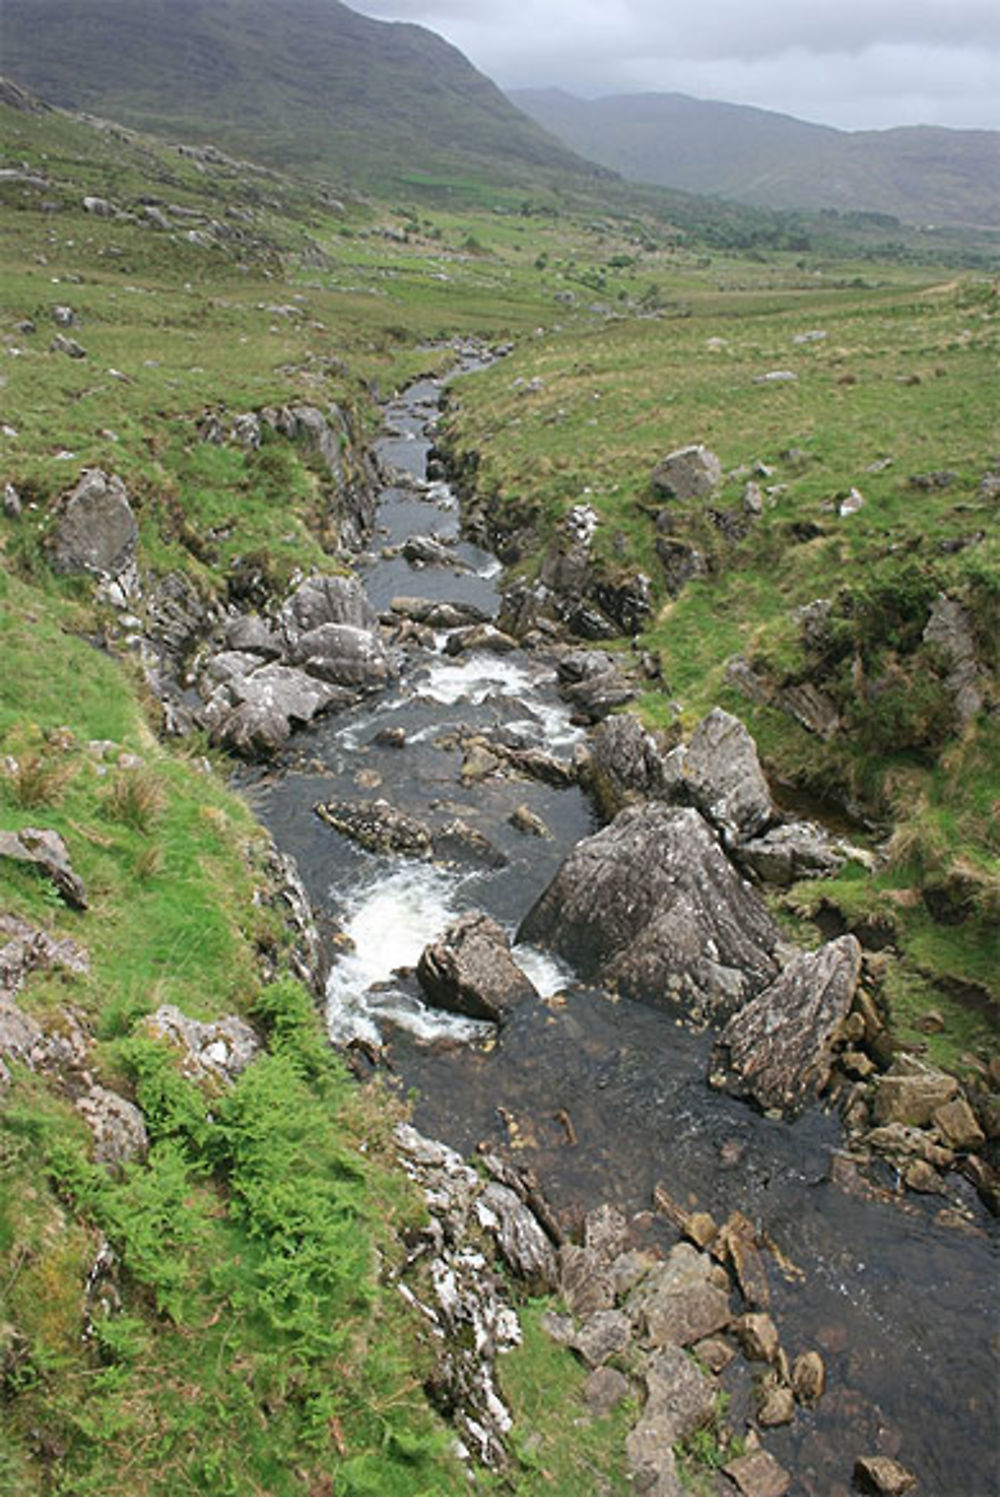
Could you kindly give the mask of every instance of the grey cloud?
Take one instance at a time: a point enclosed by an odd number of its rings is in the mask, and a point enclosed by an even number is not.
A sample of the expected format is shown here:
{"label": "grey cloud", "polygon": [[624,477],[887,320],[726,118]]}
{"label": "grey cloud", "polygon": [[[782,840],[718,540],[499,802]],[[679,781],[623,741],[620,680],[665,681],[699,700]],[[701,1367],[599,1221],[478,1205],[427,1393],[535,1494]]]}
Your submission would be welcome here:
{"label": "grey cloud", "polygon": [[355,8],[373,16],[417,22],[443,34],[503,87],[558,86],[586,95],[640,91],[674,91],[756,105],[847,128],[884,128],[896,124],[931,123],[967,128],[1000,128],[1000,7],[995,0],[791,0],[547,0],[535,0],[513,18],[509,0],[354,0]]}

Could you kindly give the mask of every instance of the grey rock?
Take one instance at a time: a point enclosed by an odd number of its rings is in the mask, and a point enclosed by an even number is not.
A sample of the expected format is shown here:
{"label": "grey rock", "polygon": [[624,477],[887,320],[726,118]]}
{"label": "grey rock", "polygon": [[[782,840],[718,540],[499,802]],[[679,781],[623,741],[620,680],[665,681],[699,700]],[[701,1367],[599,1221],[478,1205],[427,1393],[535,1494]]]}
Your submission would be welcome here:
{"label": "grey rock", "polygon": [[611,821],[627,804],[658,797],[664,790],[663,757],[651,735],[645,731],[636,717],[627,713],[608,717],[593,729],[587,748],[579,757],[579,775],[584,787],[596,801],[604,819]]}
{"label": "grey rock", "polygon": [[953,697],[958,717],[963,726],[972,720],[982,708],[984,698],[979,679],[982,673],[970,617],[960,603],[942,594],[936,599],[923,635],[924,642],[937,646],[948,662],[947,686]]}
{"label": "grey rock", "polygon": [[789,713],[809,731],[826,740],[832,738],[839,728],[841,721],[834,701],[811,682],[805,682],[783,689],[778,699],[780,706]]}
{"label": "grey rock", "polygon": [[785,1497],[792,1487],[792,1478],[768,1451],[757,1450],[729,1462],[723,1469],[735,1484],[743,1497]]}
{"label": "grey rock", "polygon": [[754,837],[766,828],[775,815],[768,785],[760,765],[754,740],[742,722],[731,714],[717,707],[699,723],[687,748],[683,769],[695,803],[730,841],[739,842]]}
{"label": "grey rock", "polygon": [[592,1373],[584,1385],[583,1391],[588,1410],[596,1418],[604,1417],[615,1411],[631,1394],[631,1386],[626,1376],[614,1368],[599,1365]]}
{"label": "grey rock", "polygon": [[701,551],[691,543],[668,535],[661,535],[656,542],[656,551],[663,568],[665,588],[671,597],[677,597],[691,580],[708,575],[709,571],[707,560]]}
{"label": "grey rock", "polygon": [[625,994],[651,1003],[677,1005],[698,1016],[727,1017],[771,982],[778,972],[773,953],[781,935],[760,899],[738,875],[700,814],[692,808],[678,809],[655,803],[624,809],[610,826],[577,844],[521,925],[517,939],[553,948],[586,979],[617,987]]}
{"label": "grey rock", "polygon": [[5,517],[10,520],[19,519],[23,511],[23,507],[19,492],[12,483],[8,482],[4,484],[3,495],[3,512]]}
{"label": "grey rock", "polygon": [[84,211],[98,217],[109,218],[115,216],[115,210],[112,204],[106,200],[97,196],[86,196],[82,199]]}
{"label": "grey rock", "polygon": [[836,873],[847,861],[848,851],[821,828],[811,823],[793,822],[769,830],[761,836],[742,843],[736,851],[737,861],[764,882],[787,886],[801,879],[827,877]]}
{"label": "grey rock", "polygon": [[88,905],[86,891],[82,882],[71,866],[68,849],[61,836],[52,830],[29,827],[16,832],[0,832],[0,858],[4,857],[36,866],[39,872],[50,881],[67,904],[78,910],[86,910]]}
{"label": "grey rock", "polygon": [[551,833],[545,822],[525,804],[522,803],[515,808],[508,818],[509,824],[524,835],[547,839],[551,837]]}
{"label": "grey rock", "polygon": [[718,1040],[714,1062],[724,1076],[727,1089],[752,1099],[763,1109],[778,1108],[792,1114],[826,1087],[831,1072],[833,1044],[849,1011],[860,976],[861,950],[856,938],[848,934],[811,953],[801,953],[793,959],[774,983],[731,1018]]}
{"label": "grey rock", "polygon": [[93,1135],[93,1156],[96,1161],[114,1169],[131,1160],[144,1157],[148,1149],[148,1136],[143,1115],[136,1106],[116,1093],[95,1085],[75,1103]]}
{"label": "grey rock", "polygon": [[231,1082],[251,1064],[261,1048],[257,1034],[246,1021],[232,1014],[216,1021],[200,1021],[190,1018],[174,1005],[163,1005],[144,1021],[143,1027],[150,1036],[168,1041],[181,1052],[183,1073],[194,1079],[212,1079]]}
{"label": "grey rock", "polygon": [[397,596],[391,600],[390,613],[436,629],[450,629],[488,622],[488,615],[478,606],[464,602],[452,602],[408,596]]}
{"label": "grey rock", "polygon": [[291,640],[325,624],[344,624],[363,629],[372,629],[375,625],[375,616],[362,586],[356,578],[333,574],[328,575],[314,574],[305,580],[285,602],[279,614],[279,625]]}
{"label": "grey rock", "polygon": [[611,1267],[623,1253],[628,1236],[628,1222],[622,1213],[612,1205],[606,1203],[587,1213],[584,1224],[584,1244],[604,1267]]}
{"label": "grey rock", "polygon": [[554,1289],[558,1281],[558,1264],[553,1246],[534,1214],[512,1189],[492,1180],[484,1188],[477,1202],[480,1223],[493,1235],[505,1261],[531,1293],[548,1293]]}
{"label": "grey rock", "polygon": [[445,644],[445,654],[452,657],[465,653],[482,652],[497,654],[506,654],[518,649],[517,640],[489,623],[461,627],[451,632]]}
{"label": "grey rock", "polygon": [[858,1487],[864,1492],[880,1494],[884,1497],[901,1497],[916,1486],[916,1476],[895,1460],[884,1456],[867,1456],[858,1458],[855,1464],[854,1475]]}
{"label": "grey rock", "polygon": [[439,940],[425,947],[417,966],[417,976],[428,999],[434,1006],[475,1018],[502,1023],[516,1005],[538,996],[534,986],[513,960],[506,932],[495,920],[477,912],[470,912],[453,922]]}
{"label": "grey rock", "polygon": [[507,865],[508,859],[505,853],[494,845],[483,833],[461,818],[456,818],[432,832],[433,851],[435,857],[447,861],[465,863],[492,868],[500,868]]}
{"label": "grey rock", "polygon": [[684,500],[707,497],[721,485],[723,477],[722,465],[717,455],[704,445],[694,444],[671,452],[657,464],[651,476],[651,483],[655,492],[669,499]]}
{"label": "grey rock", "polygon": [[392,664],[378,635],[369,630],[348,624],[325,623],[298,636],[289,653],[290,663],[303,669],[310,675],[332,684],[368,690],[378,689],[388,683],[393,674]]}
{"label": "grey rock", "polygon": [[244,655],[248,654],[266,660],[275,660],[281,657],[283,650],[283,643],[274,632],[269,623],[258,615],[239,615],[228,624],[225,633],[227,649]]}
{"label": "grey rock", "polygon": [[87,358],[87,352],[79,342],[62,334],[56,334],[49,345],[49,352],[56,353],[61,353],[75,360],[79,360]]}
{"label": "grey rock", "polygon": [[920,1128],[931,1124],[937,1110],[952,1101],[958,1095],[959,1087],[957,1078],[913,1057],[896,1056],[886,1074],[877,1079],[873,1109],[874,1121],[881,1125],[899,1124]]}
{"label": "grey rock", "polygon": [[428,535],[410,536],[403,544],[402,551],[403,558],[414,566],[437,566],[466,570],[463,563],[458,560],[453,549],[436,537]]}
{"label": "grey rock", "polygon": [[717,1282],[711,1260],[688,1243],[679,1243],[665,1261],[653,1267],[629,1298],[627,1309],[647,1340],[654,1347],[687,1346],[724,1328],[732,1318],[728,1291]]}
{"label": "grey rock", "polygon": [[117,577],[134,561],[138,537],[138,525],[122,480],[99,469],[91,469],[84,472],[74,490],[62,501],[58,522],[51,540],[50,560],[54,571],[61,574],[91,573],[101,577]]}
{"label": "grey rock", "polygon": [[426,824],[399,810],[383,799],[320,803],[315,806],[316,814],[336,830],[370,851],[384,854],[393,853],[420,858],[429,856],[432,845],[432,833]]}
{"label": "grey rock", "polygon": [[612,1278],[596,1253],[589,1249],[565,1241],[559,1247],[559,1280],[560,1290],[570,1310],[583,1319],[599,1310],[614,1309],[615,1292]]}
{"label": "grey rock", "polygon": [[668,1346],[658,1351],[649,1359],[643,1375],[647,1394],[645,1417],[655,1415],[662,1431],[673,1432],[670,1444],[687,1439],[696,1430],[711,1420],[715,1410],[716,1383],[697,1367],[696,1363],[677,1346]]}
{"label": "grey rock", "polygon": [[597,1311],[586,1319],[575,1335],[571,1345],[591,1368],[598,1368],[626,1349],[632,1337],[632,1325],[628,1316],[615,1308]]}

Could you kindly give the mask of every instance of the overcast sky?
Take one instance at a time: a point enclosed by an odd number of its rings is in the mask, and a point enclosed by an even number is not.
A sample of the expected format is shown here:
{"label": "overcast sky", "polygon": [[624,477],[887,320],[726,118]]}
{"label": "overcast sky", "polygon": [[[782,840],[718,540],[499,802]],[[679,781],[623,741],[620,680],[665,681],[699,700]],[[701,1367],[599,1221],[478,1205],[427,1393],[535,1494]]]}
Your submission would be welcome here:
{"label": "overcast sky", "polygon": [[871,129],[922,123],[955,127],[1000,129],[1000,0],[346,0],[354,9],[380,19],[413,21],[440,33],[504,88],[558,86],[586,97],[612,93],[668,91],[762,107],[845,129]]}

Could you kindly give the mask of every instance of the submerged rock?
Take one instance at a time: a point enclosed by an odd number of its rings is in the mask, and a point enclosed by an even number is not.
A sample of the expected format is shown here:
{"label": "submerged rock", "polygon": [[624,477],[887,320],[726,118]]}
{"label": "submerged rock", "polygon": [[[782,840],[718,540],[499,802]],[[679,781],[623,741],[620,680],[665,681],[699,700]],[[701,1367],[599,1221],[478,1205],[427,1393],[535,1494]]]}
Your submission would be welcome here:
{"label": "submerged rock", "polygon": [[425,947],[417,966],[417,976],[430,1002],[437,1007],[470,1017],[501,1023],[515,1006],[538,995],[534,986],[513,960],[507,935],[496,921],[478,912],[470,912],[452,923],[439,940]]}
{"label": "submerged rock", "polygon": [[777,980],[731,1018],[719,1038],[713,1062],[719,1068],[713,1079],[738,1095],[750,1097],[763,1109],[777,1108],[793,1113],[827,1086],[832,1063],[832,1048],[841,1024],[850,1009],[860,975],[861,949],[855,937],[847,934],[812,953],[802,953],[793,959]]}
{"label": "submerged rock", "polygon": [[427,825],[399,810],[383,799],[372,801],[363,800],[320,803],[315,806],[316,814],[336,830],[370,851],[380,853],[395,853],[421,858],[429,855],[432,847],[432,833]]}
{"label": "submerged rock", "polygon": [[778,968],[773,954],[781,934],[760,899],[739,876],[698,811],[653,803],[624,810],[607,828],[578,843],[522,923],[517,938],[555,949],[584,979],[616,986],[625,994],[655,1004],[676,1005],[700,1017],[726,1018],[775,978]]}

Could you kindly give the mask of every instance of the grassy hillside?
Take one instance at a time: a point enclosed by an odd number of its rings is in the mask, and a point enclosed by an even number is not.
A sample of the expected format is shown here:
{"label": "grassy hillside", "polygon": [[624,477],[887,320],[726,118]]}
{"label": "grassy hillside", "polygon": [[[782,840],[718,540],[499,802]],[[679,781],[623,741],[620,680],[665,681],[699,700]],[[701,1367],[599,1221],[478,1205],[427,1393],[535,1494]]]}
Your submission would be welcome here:
{"label": "grassy hillside", "polygon": [[922,127],[850,133],[808,123],[771,111],[671,94],[626,95],[584,100],[558,90],[525,90],[510,95],[520,108],[575,150],[631,179],[778,209],[860,211],[892,215],[908,223],[1000,227],[1000,133]]}
{"label": "grassy hillside", "polygon": [[[512,356],[464,387],[450,427],[456,449],[480,453],[480,492],[517,526],[531,510],[537,542],[520,567],[530,575],[566,507],[585,497],[600,511],[599,552],[612,567],[649,569],[658,608],[642,643],[661,657],[665,681],[641,702],[648,719],[674,728],[719,699],[751,721],[778,787],[856,806],[890,845],[881,869],[791,891],[786,912],[890,929],[885,988],[904,1037],[931,1005],[942,1012],[934,1052],[963,1072],[991,1054],[983,1006],[996,976],[989,943],[996,913],[995,770],[995,517],[978,484],[1000,449],[991,387],[999,309],[988,281],[758,244],[750,259],[669,232],[653,212],[472,212],[337,201],[313,183],[60,114],[0,106],[0,316],[0,488],[20,498],[0,514],[0,831],[44,825],[61,832],[91,897],[87,911],[71,910],[33,871],[0,858],[0,911],[87,950],[88,970],[36,972],[17,998],[24,1011],[64,1038],[88,1034],[87,1076],[140,1104],[152,1138],[149,1156],[112,1175],[94,1163],[71,1081],[14,1064],[0,1110],[0,1492],[5,1497],[174,1497],[178,1492],[407,1497],[469,1490],[448,1426],[423,1394],[434,1347],[392,1281],[422,1210],[388,1147],[399,1098],[358,1089],[326,1045],[309,996],[288,976],[289,936],[271,903],[261,834],[202,740],[162,741],[131,623],[97,600],[85,580],[54,576],[45,553],[60,499],[92,465],[122,476],[138,519],[143,618],[159,582],[179,576],[208,607],[222,599],[248,556],[278,590],[296,570],[344,567],[324,476],[295,448],[276,442],[254,452],[197,440],[204,416],[297,401],[337,404],[360,439],[377,425],[373,395],[448,364],[455,334],[516,344]],[[507,1477],[476,1476],[478,1492],[622,1490],[620,1421],[581,1423],[581,1368],[537,1333],[538,1306],[527,1307],[525,1345],[505,1362],[502,1387],[516,1418]],[[760,526],[736,542],[699,511],[681,517],[712,563],[710,573],[671,600],[656,552],[648,470],[669,447],[703,438],[733,467],[760,459],[775,469]],[[829,597],[832,641],[822,680],[842,697],[846,732],[822,742],[780,708],[734,695],[725,664],[738,651],[769,689],[813,671],[793,609]],[[206,1021],[231,1012],[252,1019],[266,1049],[230,1092],[193,1082],[142,1023],[164,1001]],[[927,606],[940,589],[969,606],[983,650],[985,707],[960,733],[940,709],[940,664],[920,637]],[[850,716],[852,695],[885,680],[881,710]],[[910,487],[910,476],[948,468],[951,486]],[[848,519],[836,507],[853,485],[866,504]],[[744,480],[730,478],[721,507],[736,508]],[[797,380],[756,384],[776,368]]]}
{"label": "grassy hillside", "polygon": [[78,0],[6,0],[2,20],[3,70],[56,104],[89,111],[174,138],[211,142],[253,159],[314,172],[365,188],[448,171],[454,176],[485,173],[497,185],[529,185],[551,174],[593,176],[596,172],[525,117],[453,47],[422,27],[372,21],[334,0],[294,0],[277,8],[258,0]]}

